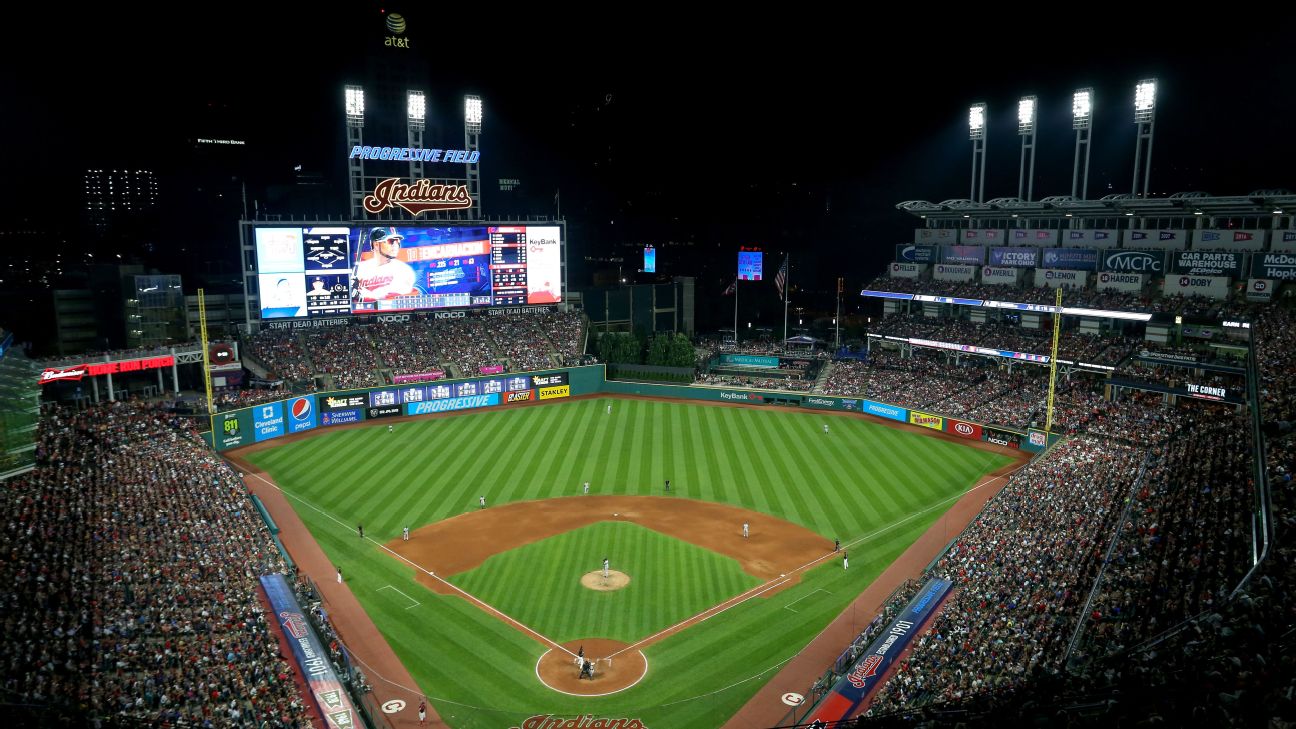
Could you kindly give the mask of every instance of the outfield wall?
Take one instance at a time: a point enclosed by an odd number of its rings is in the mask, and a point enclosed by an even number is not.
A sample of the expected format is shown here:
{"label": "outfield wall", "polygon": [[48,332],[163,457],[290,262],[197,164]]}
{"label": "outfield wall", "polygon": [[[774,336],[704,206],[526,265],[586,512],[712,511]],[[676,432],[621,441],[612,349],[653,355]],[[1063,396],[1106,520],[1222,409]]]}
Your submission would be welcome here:
{"label": "outfield wall", "polygon": [[508,404],[552,400],[603,393],[765,405],[782,405],[867,414],[976,440],[1038,453],[1048,444],[1043,432],[1032,429],[1024,433],[870,400],[739,388],[719,388],[607,380],[603,365],[588,366],[533,372],[309,394],[215,414],[210,437],[219,452],[305,431],[400,416],[413,416],[490,408]]}

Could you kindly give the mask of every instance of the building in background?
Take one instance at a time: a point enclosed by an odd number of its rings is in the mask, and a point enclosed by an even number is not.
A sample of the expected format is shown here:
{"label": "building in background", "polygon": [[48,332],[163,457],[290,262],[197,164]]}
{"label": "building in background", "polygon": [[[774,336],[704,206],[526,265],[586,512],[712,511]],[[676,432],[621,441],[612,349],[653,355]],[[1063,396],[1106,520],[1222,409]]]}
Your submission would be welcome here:
{"label": "building in background", "polygon": [[106,236],[122,226],[124,222],[134,220],[151,212],[157,207],[159,190],[157,174],[150,170],[106,169],[98,168],[86,170],[84,177],[84,216],[88,228],[97,235]]}
{"label": "building in background", "polygon": [[580,300],[588,317],[591,331],[626,332],[641,332],[648,335],[666,332],[681,332],[692,337],[695,330],[694,277],[676,277],[670,283],[633,285],[587,289],[580,292]]}

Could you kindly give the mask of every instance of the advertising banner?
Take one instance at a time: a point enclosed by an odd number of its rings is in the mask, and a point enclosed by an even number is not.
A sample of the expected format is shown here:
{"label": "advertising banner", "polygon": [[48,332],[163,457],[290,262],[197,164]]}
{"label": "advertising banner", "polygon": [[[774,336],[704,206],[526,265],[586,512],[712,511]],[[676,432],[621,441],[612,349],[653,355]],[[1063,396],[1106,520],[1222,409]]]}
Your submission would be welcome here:
{"label": "advertising banner", "polygon": [[1291,253],[1296,252],[1296,230],[1273,230],[1270,248],[1270,252],[1286,252]]}
{"label": "advertising banner", "polygon": [[810,407],[824,409],[836,409],[838,406],[838,400],[835,398],[829,398],[813,396],[808,396],[803,400],[803,404]]}
{"label": "advertising banner", "polygon": [[444,379],[446,372],[439,370],[432,370],[427,372],[410,374],[396,375],[392,378],[395,384],[399,384],[421,382],[434,381]]}
{"label": "advertising banner", "polygon": [[316,403],[320,410],[320,426],[327,426],[359,422],[363,421],[365,411],[369,405],[369,399],[367,391],[359,391],[328,394],[316,397]]}
{"label": "advertising banner", "polygon": [[1184,250],[1187,249],[1188,231],[1175,229],[1128,229],[1123,232],[1122,247],[1134,249]]}
{"label": "advertising banner", "polygon": [[339,678],[335,672],[328,652],[308,621],[297,601],[291,586],[282,574],[268,574],[259,578],[271,606],[275,621],[279,624],[290,647],[300,675],[306,682],[308,691],[325,719],[328,729],[352,729],[363,724]]}
{"label": "advertising banner", "polygon": [[485,407],[497,405],[502,401],[499,393],[495,394],[448,398],[408,404],[404,406],[406,415],[419,415]]}
{"label": "advertising banner", "polygon": [[1245,253],[1234,251],[1209,251],[1194,250],[1171,253],[1173,263],[1172,270],[1179,274],[1220,275],[1235,278],[1241,277],[1245,268]]}
{"label": "advertising banner", "polygon": [[347,409],[339,409],[328,411],[322,411],[320,414],[320,422],[321,426],[328,426],[362,422],[365,418],[365,411],[367,408],[358,407]]}
{"label": "advertising banner", "polygon": [[1116,250],[1104,251],[1100,260],[1100,270],[1113,272],[1130,273],[1142,273],[1156,275],[1163,275],[1165,271],[1166,251],[1153,251],[1120,249]]}
{"label": "advertising banner", "polygon": [[1203,276],[1175,275],[1171,274],[1166,276],[1163,287],[1163,293],[1167,296],[1179,294],[1189,296],[1193,295],[1204,296],[1222,300],[1227,298],[1230,287],[1230,278],[1222,276]]}
{"label": "advertising banner", "polygon": [[1035,248],[1016,248],[992,247],[989,251],[990,256],[989,261],[990,266],[999,266],[1029,268],[1033,268],[1039,265],[1040,257],[1040,250]]}
{"label": "advertising banner", "polygon": [[1225,230],[1206,229],[1193,231],[1192,246],[1195,250],[1259,251],[1264,249],[1266,237],[1268,231],[1264,229],[1257,229],[1239,230],[1233,229]]}
{"label": "advertising banner", "polygon": [[488,375],[491,374],[500,374],[504,372],[504,366],[496,364],[498,365],[492,365],[479,367],[479,373]]}
{"label": "advertising banner", "polygon": [[1042,266],[1046,268],[1075,270],[1094,271],[1098,269],[1098,251],[1094,249],[1082,248],[1045,248],[1042,253]]}
{"label": "advertising banner", "polygon": [[865,400],[862,400],[862,411],[869,414],[906,423],[908,419],[908,413],[907,409],[883,403]]}
{"label": "advertising banner", "polygon": [[1253,278],[1248,281],[1246,292],[1246,297],[1248,301],[1264,302],[1272,300],[1272,298],[1279,282],[1272,279],[1263,279]]}
{"label": "advertising banner", "polygon": [[1084,271],[1045,269],[1035,269],[1034,281],[1037,288],[1052,288],[1083,289],[1087,283],[1088,273]]}
{"label": "advertising banner", "polygon": [[937,244],[954,243],[958,241],[957,231],[953,229],[936,229],[920,228],[915,230],[914,242],[921,244]]}
{"label": "advertising banner", "polygon": [[981,425],[952,418],[946,418],[945,425],[946,431],[965,438],[979,440],[983,439],[983,429]]}
{"label": "advertising banner", "polygon": [[286,401],[287,419],[287,432],[291,434],[316,428],[318,424],[317,414],[315,404],[315,397],[310,395],[290,399]]}
{"label": "advertising banner", "polygon": [[535,393],[531,390],[527,390],[523,391],[505,392],[505,402],[508,403],[529,402],[535,400]]}
{"label": "advertising banner", "polygon": [[570,387],[567,385],[547,387],[538,389],[538,399],[543,401],[552,399],[565,398],[570,396]]}
{"label": "advertising banner", "polygon": [[1104,271],[1098,274],[1096,288],[1102,290],[1138,293],[1142,291],[1147,282],[1148,276],[1144,274],[1126,273],[1117,273]]}
{"label": "advertising banner", "polygon": [[536,388],[569,384],[568,372],[565,371],[557,373],[540,375],[533,375],[531,378],[532,385]]}
{"label": "advertising banner", "polygon": [[1028,430],[1028,440],[1030,445],[1036,448],[1043,448],[1047,446],[1047,432],[1031,428]]}
{"label": "advertising banner", "polygon": [[927,268],[927,264],[905,263],[894,262],[889,265],[889,276],[895,278],[919,278]]}
{"label": "advertising banner", "polygon": [[218,450],[233,448],[252,442],[253,422],[251,414],[247,408],[233,412],[219,413],[214,418],[214,429]]}
{"label": "advertising banner", "polygon": [[897,244],[896,251],[895,261],[900,262],[923,263],[933,263],[937,261],[939,249],[936,245]]}
{"label": "advertising banner", "polygon": [[1054,246],[1058,244],[1060,231],[1051,229],[1014,229],[1009,231],[1008,245],[1017,246],[1036,246],[1041,247]]}
{"label": "advertising banner", "polygon": [[981,270],[982,274],[982,282],[986,284],[1009,285],[1017,285],[1020,281],[1023,269],[1006,267],[983,266]]}
{"label": "advertising banner", "polygon": [[983,428],[984,440],[989,443],[1012,448],[1021,449],[1023,435],[1014,431],[1006,430],[987,426]]}
{"label": "advertising banner", "polygon": [[777,368],[779,365],[779,358],[775,356],[768,356],[724,353],[720,355],[720,365],[733,365],[750,367]]}
{"label": "advertising banner", "polygon": [[910,411],[908,421],[909,423],[936,430],[944,430],[944,417],[918,411]]}
{"label": "advertising banner", "polygon": [[838,681],[802,725],[809,727],[839,725],[858,711],[865,698],[878,686],[889,669],[944,601],[952,588],[952,581],[941,579],[933,579],[928,581],[905,608],[869,646],[860,656],[858,661]]}
{"label": "advertising banner", "polygon": [[1089,247],[1101,249],[1114,248],[1118,246],[1120,238],[1118,229],[1093,229],[1091,230],[1069,230],[1064,232],[1061,241],[1062,245],[1068,247]]}
{"label": "advertising banner", "polygon": [[956,245],[958,246],[942,246],[940,250],[940,262],[948,264],[984,265],[986,257],[986,248],[982,246]]}
{"label": "advertising banner", "polygon": [[935,267],[934,280],[957,282],[966,282],[973,281],[975,278],[977,267],[973,265],[963,265],[937,264]]}
{"label": "advertising banner", "polygon": [[1281,252],[1271,253],[1257,253],[1252,256],[1251,275],[1254,278],[1275,279],[1287,281],[1296,281],[1296,253]]}
{"label": "advertising banner", "polygon": [[254,432],[254,442],[259,442],[281,436],[285,433],[283,401],[256,406],[252,408]]}

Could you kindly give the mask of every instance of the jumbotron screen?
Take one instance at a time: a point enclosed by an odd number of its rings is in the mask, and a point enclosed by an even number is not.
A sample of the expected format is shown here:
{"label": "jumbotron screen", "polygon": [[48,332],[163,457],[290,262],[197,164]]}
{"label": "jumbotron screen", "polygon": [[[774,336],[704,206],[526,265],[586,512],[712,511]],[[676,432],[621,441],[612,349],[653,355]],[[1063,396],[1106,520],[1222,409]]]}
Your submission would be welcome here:
{"label": "jumbotron screen", "polygon": [[437,227],[378,225],[361,228],[333,227],[298,228],[259,227],[254,230],[262,319],[295,318],[434,309],[559,303],[561,297],[560,227],[554,226],[460,226]]}
{"label": "jumbotron screen", "polygon": [[365,313],[430,309],[558,303],[561,299],[561,265],[559,228],[555,226],[461,226],[443,227],[375,226],[353,231],[351,251],[352,269],[352,313]]}
{"label": "jumbotron screen", "polygon": [[258,270],[258,284],[262,319],[334,316],[350,312],[350,269],[348,257],[350,229],[345,227],[315,227],[311,228],[256,228],[254,233]]}

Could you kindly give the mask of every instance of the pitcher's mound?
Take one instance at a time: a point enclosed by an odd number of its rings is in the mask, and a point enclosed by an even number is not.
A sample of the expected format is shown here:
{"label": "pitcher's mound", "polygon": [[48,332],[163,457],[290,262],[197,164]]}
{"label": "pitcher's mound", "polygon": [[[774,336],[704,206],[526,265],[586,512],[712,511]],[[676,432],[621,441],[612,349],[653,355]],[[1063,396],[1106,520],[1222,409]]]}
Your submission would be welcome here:
{"label": "pitcher's mound", "polygon": [[621,589],[627,586],[630,582],[629,576],[619,571],[613,570],[608,570],[608,577],[604,579],[602,570],[597,570],[581,576],[581,585],[587,588],[598,591],[611,591]]}

